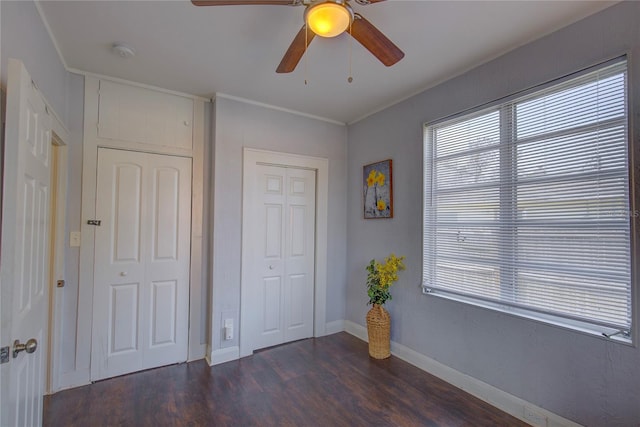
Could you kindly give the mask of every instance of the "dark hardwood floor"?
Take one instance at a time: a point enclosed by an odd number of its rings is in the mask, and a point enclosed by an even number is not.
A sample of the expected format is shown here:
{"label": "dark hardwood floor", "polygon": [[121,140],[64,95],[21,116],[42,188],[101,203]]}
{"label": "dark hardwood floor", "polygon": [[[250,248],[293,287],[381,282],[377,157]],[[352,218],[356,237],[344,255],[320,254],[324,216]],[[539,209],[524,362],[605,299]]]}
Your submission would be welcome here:
{"label": "dark hardwood floor", "polygon": [[300,341],[258,352],[252,356],[212,367],[201,361],[160,368],[98,382],[91,385],[60,392],[44,399],[44,426],[377,426],[526,426],[522,422],[419,369],[394,357],[380,361],[368,357],[367,344],[345,332],[330,336]]}

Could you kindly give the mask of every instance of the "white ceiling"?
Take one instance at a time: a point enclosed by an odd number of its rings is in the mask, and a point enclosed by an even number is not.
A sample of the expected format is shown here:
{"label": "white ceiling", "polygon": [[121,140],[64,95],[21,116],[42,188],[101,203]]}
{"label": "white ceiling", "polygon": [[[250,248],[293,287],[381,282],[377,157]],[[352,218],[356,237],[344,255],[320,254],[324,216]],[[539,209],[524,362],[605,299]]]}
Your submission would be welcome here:
{"label": "white ceiling", "polygon": [[[197,7],[187,0],[172,1],[40,1],[40,7],[67,66],[74,69],[111,76],[205,97],[221,93],[341,122],[351,122],[496,57],[503,53],[616,3],[609,1],[404,1],[395,0],[364,6],[351,2],[354,9],[374,24],[405,52],[405,58],[388,69],[346,33],[334,39],[315,38],[301,62],[292,74],[276,74],[275,70],[293,38],[302,26],[303,7],[276,6],[272,5]],[[137,49],[135,58],[122,59],[109,50],[114,42],[125,42]],[[350,48],[352,52],[352,83],[347,83]]]}

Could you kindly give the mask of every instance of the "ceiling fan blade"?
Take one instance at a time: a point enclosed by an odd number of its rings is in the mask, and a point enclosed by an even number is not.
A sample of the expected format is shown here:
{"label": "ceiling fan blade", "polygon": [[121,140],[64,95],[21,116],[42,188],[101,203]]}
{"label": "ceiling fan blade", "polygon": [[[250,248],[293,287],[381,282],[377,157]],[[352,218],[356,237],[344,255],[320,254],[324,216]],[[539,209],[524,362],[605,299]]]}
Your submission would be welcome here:
{"label": "ceiling fan blade", "polygon": [[384,1],[387,1],[385,0],[356,0],[357,3],[361,5],[367,5]]}
{"label": "ceiling fan blade", "polygon": [[351,35],[385,65],[390,66],[396,63],[404,57],[404,53],[380,31],[372,24],[360,15],[356,13],[352,24]]}
{"label": "ceiling fan blade", "polygon": [[[277,73],[289,73],[293,71],[304,54],[307,46],[308,46],[316,35],[313,31],[306,31],[306,24],[302,28],[297,34],[285,54],[276,70]],[[306,47],[305,44],[305,32],[307,32],[306,39]]]}
{"label": "ceiling fan blade", "polygon": [[298,5],[302,3],[296,0],[192,0],[192,3],[196,6],[211,6],[234,5]]}

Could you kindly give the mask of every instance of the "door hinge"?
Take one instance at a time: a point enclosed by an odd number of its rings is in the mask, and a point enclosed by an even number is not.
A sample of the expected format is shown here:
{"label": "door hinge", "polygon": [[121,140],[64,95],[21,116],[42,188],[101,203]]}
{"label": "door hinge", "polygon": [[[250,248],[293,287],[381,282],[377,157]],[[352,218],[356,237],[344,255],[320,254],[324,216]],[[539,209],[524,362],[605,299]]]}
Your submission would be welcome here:
{"label": "door hinge", "polygon": [[99,226],[101,225],[101,220],[88,220],[87,223],[88,225]]}
{"label": "door hinge", "polygon": [[9,354],[10,354],[10,346],[0,347],[0,364],[8,363],[10,360]]}

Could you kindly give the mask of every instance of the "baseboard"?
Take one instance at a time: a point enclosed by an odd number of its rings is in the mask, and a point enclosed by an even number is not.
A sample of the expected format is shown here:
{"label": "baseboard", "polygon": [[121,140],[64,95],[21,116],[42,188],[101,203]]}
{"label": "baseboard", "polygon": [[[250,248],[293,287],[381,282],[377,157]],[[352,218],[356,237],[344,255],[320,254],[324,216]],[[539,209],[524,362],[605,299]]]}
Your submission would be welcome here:
{"label": "baseboard", "polygon": [[206,357],[207,353],[207,348],[206,344],[198,344],[196,345],[190,346],[188,350],[188,357],[187,362],[189,362],[202,359]]}
{"label": "baseboard", "polygon": [[[391,341],[391,351],[393,355],[457,387],[507,413],[521,420],[534,426],[549,427],[579,427],[580,425],[574,422],[508,393],[468,375],[460,372],[405,346]],[[344,322],[346,332],[366,342],[368,341],[368,335],[365,327],[349,320]]]}
{"label": "baseboard", "polygon": [[345,320],[345,331],[354,336],[368,343],[368,336],[367,329],[363,326],[349,320]]}
{"label": "baseboard", "polygon": [[[210,353],[206,353],[204,357],[209,366],[212,366],[230,361],[240,359],[240,354],[239,347],[235,346],[216,350]],[[325,335],[329,335],[344,331],[345,329],[345,320],[336,320],[325,324]]]}
{"label": "baseboard", "polygon": [[343,320],[335,320],[337,321],[328,322],[325,327],[325,335],[329,335],[341,332],[345,330],[345,321]]}
{"label": "baseboard", "polygon": [[58,379],[58,383],[55,389],[51,390],[52,394],[64,390],[74,388],[90,384],[90,370],[77,370],[61,374]]}
{"label": "baseboard", "polygon": [[239,359],[240,355],[240,350],[238,346],[219,349],[214,351],[209,355],[207,355],[206,359],[209,365],[212,366],[223,363]]}

